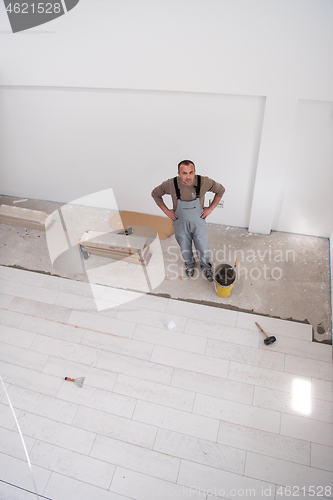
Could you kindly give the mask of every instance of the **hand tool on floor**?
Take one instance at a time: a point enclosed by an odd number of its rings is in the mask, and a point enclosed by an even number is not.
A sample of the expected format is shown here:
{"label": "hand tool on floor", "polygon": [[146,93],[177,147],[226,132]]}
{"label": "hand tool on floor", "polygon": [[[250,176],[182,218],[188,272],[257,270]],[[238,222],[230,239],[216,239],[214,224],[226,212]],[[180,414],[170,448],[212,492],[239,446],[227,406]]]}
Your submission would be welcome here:
{"label": "hand tool on floor", "polygon": [[132,234],[133,234],[133,227],[128,227],[130,228],[125,228],[125,229],[117,233],[118,234],[123,235],[127,235],[125,236]]}
{"label": "hand tool on floor", "polygon": [[239,259],[237,258],[235,262],[234,267],[230,267],[227,271],[227,275],[229,278],[233,278],[235,274],[236,270],[236,267],[238,263]]}
{"label": "hand tool on floor", "polygon": [[84,380],[85,380],[85,377],[81,377],[74,379],[67,377],[65,377],[65,380],[74,382],[74,384],[80,388],[82,388]]}
{"label": "hand tool on floor", "polygon": [[276,337],[274,336],[272,336],[268,337],[268,336],[265,332],[257,322],[254,323],[257,325],[257,326],[264,334],[266,338],[264,339],[264,343],[267,345],[274,343],[276,341]]}

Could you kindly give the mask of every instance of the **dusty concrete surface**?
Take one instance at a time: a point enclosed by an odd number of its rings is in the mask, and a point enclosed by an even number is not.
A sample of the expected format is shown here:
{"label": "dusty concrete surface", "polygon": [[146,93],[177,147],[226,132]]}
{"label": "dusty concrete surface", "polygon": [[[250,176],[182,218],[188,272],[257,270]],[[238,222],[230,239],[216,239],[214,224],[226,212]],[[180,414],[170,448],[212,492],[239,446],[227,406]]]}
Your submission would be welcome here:
{"label": "dusty concrete surface", "polygon": [[[108,285],[119,288],[169,296],[175,299],[187,300],[275,317],[310,323],[313,327],[313,335],[315,341],[331,343],[331,317],[329,245],[329,239],[273,232],[268,236],[251,234],[245,229],[212,224],[208,224],[211,258],[215,270],[220,263],[233,264],[238,257],[237,277],[229,297],[221,298],[216,292],[215,285],[204,279],[197,263],[194,278],[186,278],[178,246],[173,235],[164,241],[150,239],[149,243],[154,248],[153,257],[147,268],[121,261],[111,261],[102,257],[92,256],[86,261],[70,252],[62,255],[62,264],[74,256],[78,265],[71,268],[76,272],[69,272],[70,266],[59,265],[59,259],[52,265],[45,232],[1,224],[0,265],[17,267],[61,276],[76,280]],[[80,221],[76,214],[70,224],[73,228],[66,236],[72,246],[83,229],[109,230],[109,216],[102,211],[91,216],[87,211]],[[35,200],[17,201],[21,198],[0,196],[0,203],[44,211],[50,214],[63,204]]]}

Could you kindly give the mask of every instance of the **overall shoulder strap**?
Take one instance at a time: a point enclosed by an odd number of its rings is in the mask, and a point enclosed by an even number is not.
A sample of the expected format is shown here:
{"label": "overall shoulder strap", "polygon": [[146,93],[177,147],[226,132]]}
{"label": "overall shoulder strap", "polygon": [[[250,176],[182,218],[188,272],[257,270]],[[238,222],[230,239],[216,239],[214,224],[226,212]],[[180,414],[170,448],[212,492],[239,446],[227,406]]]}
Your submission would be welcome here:
{"label": "overall shoulder strap", "polygon": [[180,192],[177,181],[177,177],[178,176],[174,177],[174,186],[175,186],[177,201],[179,198],[179,200],[181,199]]}
{"label": "overall shoulder strap", "polygon": [[196,198],[199,198],[200,196],[201,180],[201,176],[199,175],[197,175],[197,179],[198,183],[197,181],[196,194]]}

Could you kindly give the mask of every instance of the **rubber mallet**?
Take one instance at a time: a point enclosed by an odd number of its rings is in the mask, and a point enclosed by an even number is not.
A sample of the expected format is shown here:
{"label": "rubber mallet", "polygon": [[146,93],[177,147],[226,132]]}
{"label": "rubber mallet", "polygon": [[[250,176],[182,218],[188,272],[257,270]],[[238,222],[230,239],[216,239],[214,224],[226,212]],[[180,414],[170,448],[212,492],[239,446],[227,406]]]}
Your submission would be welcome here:
{"label": "rubber mallet", "polygon": [[267,336],[267,334],[265,332],[257,322],[254,323],[257,325],[257,326],[262,332],[265,336],[264,343],[267,345],[269,345],[275,342],[276,341],[276,337],[274,336]]}

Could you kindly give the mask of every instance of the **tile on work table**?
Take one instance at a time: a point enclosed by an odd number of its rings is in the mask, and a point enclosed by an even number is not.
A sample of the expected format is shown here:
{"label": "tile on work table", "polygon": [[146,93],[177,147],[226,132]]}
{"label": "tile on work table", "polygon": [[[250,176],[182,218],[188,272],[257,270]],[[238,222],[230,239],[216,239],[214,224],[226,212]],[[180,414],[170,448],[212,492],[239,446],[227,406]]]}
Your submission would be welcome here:
{"label": "tile on work table", "polygon": [[227,499],[234,498],[237,491],[240,495],[239,498],[249,496],[256,499],[264,498],[274,500],[275,496],[275,487],[270,483],[265,482],[242,475],[237,474],[193,462],[182,460],[180,471],[177,482],[179,485],[183,485],[195,490],[204,491],[208,493],[209,497],[213,495]]}
{"label": "tile on work table", "polygon": [[267,351],[273,351],[279,353],[291,354],[292,355],[303,358],[307,358],[329,362],[333,361],[332,360],[332,346],[330,345],[314,342],[310,342],[296,338],[286,337],[280,336],[277,341],[269,345],[265,345],[263,341],[260,345],[261,349]]}
{"label": "tile on work table", "polygon": [[209,321],[205,321],[189,318],[186,324],[185,332],[190,334],[212,339],[219,340],[249,347],[259,347],[260,338],[260,334],[252,330],[242,328],[238,328],[234,326],[226,325]]}
{"label": "tile on work table", "polygon": [[98,332],[106,333],[118,336],[128,337],[132,337],[133,332],[135,328],[135,324],[129,321],[114,318],[101,315],[103,314],[93,313],[89,313],[81,311],[73,311],[70,316],[67,322],[69,324],[90,330]]}
{"label": "tile on work table", "polygon": [[159,328],[138,324],[135,329],[133,335],[133,339],[139,340],[145,342],[149,342],[156,345],[160,345],[168,347],[173,347],[177,349],[204,354],[206,346],[207,340],[198,336],[186,334],[171,330]]}
{"label": "tile on work table", "polygon": [[2,292],[14,296],[49,304],[54,304],[59,292],[42,288],[35,286],[14,282],[6,281],[2,288]]}
{"label": "tile on work table", "polygon": [[67,381],[63,381],[62,385],[57,395],[57,398],[90,408],[125,417],[131,418],[136,402],[136,398],[125,396],[101,389],[94,388],[87,385],[83,385],[83,388],[78,388],[73,382]]}
{"label": "tile on work table", "polygon": [[24,448],[25,445],[27,451],[30,455],[31,450],[35,443],[35,439],[25,436],[24,438],[24,447],[22,441],[22,440],[19,434],[16,430],[11,430],[1,427],[0,428],[0,453],[6,454],[13,457],[23,460],[26,460],[26,456]]}
{"label": "tile on work table", "polygon": [[187,317],[181,315],[171,314],[158,311],[134,307],[132,304],[127,304],[119,307],[119,309],[116,317],[121,320],[125,320],[140,324],[145,325],[151,326],[159,328],[167,329],[170,321],[173,321],[175,324],[173,331],[184,332]]}
{"label": "tile on work table", "polygon": [[51,376],[40,372],[8,363],[2,362],[1,373],[3,380],[8,383],[19,387],[28,389],[48,395],[52,396],[56,396],[62,381],[56,377]]}
{"label": "tile on work table", "polygon": [[115,470],[115,466],[103,460],[98,460],[92,457],[88,456],[41,441],[36,441],[30,456],[31,464],[44,468],[50,471],[56,472],[84,482],[104,489],[108,489]]}
{"label": "tile on work table", "polygon": [[206,351],[206,355],[230,361],[253,365],[259,367],[269,368],[282,371],[284,367],[284,354],[263,350],[258,348],[243,346],[224,341],[208,339]]}
{"label": "tile on work table", "polygon": [[[6,454],[0,453],[0,461],[1,481],[15,485],[20,488],[34,492],[35,492],[35,488],[30,469],[26,460],[21,460],[10,456]],[[38,492],[44,491],[50,477],[51,472],[43,468],[37,466],[33,468],[33,475]],[[2,483],[0,482],[0,487]]]}
{"label": "tile on work table", "polygon": [[266,334],[278,336],[280,335],[304,340],[312,342],[312,325],[308,325],[308,324],[268,317],[249,313],[239,312],[238,314],[236,327],[238,327],[251,329],[256,331],[260,331],[254,322],[256,322],[262,327]]}
{"label": "tile on work table", "polygon": [[328,471],[333,472],[333,446],[326,446],[315,443],[311,443],[311,465],[312,467]]}
{"label": "tile on work table", "polygon": [[26,314],[37,317],[44,318],[54,321],[58,321],[62,323],[66,323],[72,311],[68,308],[57,306],[53,304],[46,304],[35,300],[31,300],[19,297],[14,297],[12,302],[9,307],[9,310],[17,311]]}
{"label": "tile on work table", "polygon": [[238,425],[231,422],[221,421],[220,424],[217,442],[229,446],[233,446],[242,450],[251,451],[265,455],[305,465],[310,465],[310,442],[303,440],[280,435],[276,433],[267,432],[260,429],[256,429],[243,425]]}
{"label": "tile on work table", "polygon": [[333,446],[333,425],[325,422],[321,422],[311,419],[310,417],[282,414],[281,419],[281,425],[280,434],[283,435],[309,441],[313,443],[321,444],[329,446]]}
{"label": "tile on work table", "polygon": [[101,309],[108,309],[119,305],[115,302],[106,301],[99,299],[85,296],[81,295],[77,295],[73,293],[59,292],[58,296],[54,303],[59,306],[67,307],[73,309],[95,313],[96,313]]}
{"label": "tile on work table", "polygon": [[215,358],[205,355],[186,352],[171,348],[160,346],[155,346],[151,358],[152,362],[163,364],[177,368],[185,369],[214,376],[218,376],[225,379],[227,376],[229,365],[229,361]]}
{"label": "tile on work table", "polygon": [[305,491],[309,491],[309,487],[328,486],[333,484],[333,473],[283,460],[260,455],[252,452],[248,452],[246,462],[245,475],[264,481],[286,486],[294,486],[305,487]]}
{"label": "tile on work table", "polygon": [[32,350],[55,356],[89,365],[95,366],[100,354],[100,350],[93,347],[78,344],[73,342],[69,342],[37,334],[30,348]]}
{"label": "tile on work table", "polygon": [[131,376],[154,381],[164,384],[169,384],[173,373],[173,368],[160,364],[145,360],[135,358],[110,352],[102,351],[101,355],[96,366],[101,369],[109,370],[115,372]]}
{"label": "tile on work table", "polygon": [[[333,424],[333,403],[311,398],[311,383],[300,381],[301,384],[294,384],[294,390],[290,393],[269,389],[255,387],[253,401],[253,405],[262,408],[279,411],[283,413],[308,416],[312,419]],[[294,382],[298,382],[296,378]]]}
{"label": "tile on work table", "polygon": [[152,403],[145,402],[138,400],[133,416],[133,420],[141,422],[188,435],[213,441],[216,441],[218,429],[218,420],[216,419],[203,416],[176,409],[170,408]]}
{"label": "tile on work table", "polygon": [[179,369],[175,369],[172,377],[171,386],[177,387],[194,392],[218,397],[229,400],[236,401],[248,404],[252,404],[254,386],[245,383],[237,382],[221,378],[186,370]]}
{"label": "tile on work table", "polygon": [[135,377],[130,377],[126,375],[119,374],[117,381],[113,390],[114,392],[139,399],[145,401],[163,405],[187,411],[191,411],[193,407],[195,393],[155,382],[149,381]]}
{"label": "tile on work table", "polygon": [[[169,500],[173,500],[176,498],[191,498],[191,500],[206,500],[202,493],[180,485],[175,483],[156,478],[146,474],[135,472],[126,468],[117,467],[111,485],[110,490],[118,493],[122,495],[128,495],[131,499],[140,500],[154,500],[158,499]],[[121,497],[122,499],[126,497]]]}
{"label": "tile on work table", "polygon": [[24,411],[22,411],[20,416],[18,419],[22,434],[57,446],[84,454],[89,455],[91,449],[96,436],[95,433],[74,427],[70,425]]}
{"label": "tile on work table", "polygon": [[55,321],[33,316],[25,316],[20,326],[20,329],[40,334],[48,337],[52,337],[61,340],[65,340],[69,342],[73,342],[80,343],[85,333],[85,329]]}
{"label": "tile on work table", "polygon": [[193,414],[203,415],[208,417],[226,421],[271,432],[279,433],[280,424],[280,412],[268,410],[237,402],[224,400],[220,398],[197,394],[193,410]]}
{"label": "tile on work table", "polygon": [[130,469],[139,472],[145,473],[149,470],[149,475],[160,479],[164,479],[170,481],[176,481],[180,465],[180,459],[171,456],[117,440],[108,437],[97,435],[90,456],[106,461],[112,464]]}
{"label": "tile on work table", "polygon": [[36,336],[36,334],[31,332],[27,332],[22,330],[18,328],[14,328],[9,326],[2,326],[0,329],[0,341],[14,346],[18,346],[24,348],[29,348]]}
{"label": "tile on work table", "polygon": [[47,276],[42,288],[45,288],[76,295],[99,299],[101,299],[104,292],[106,288],[102,285],[92,284],[88,282],[77,281],[70,279],[65,279],[60,277],[54,276]]}
{"label": "tile on work table", "polygon": [[66,499],[75,500],[90,500],[94,499],[99,500],[128,500],[129,497],[119,495],[109,491],[83,482],[69,477],[52,472],[50,479],[47,484],[47,486],[43,493],[44,496],[53,500],[62,500]]}
{"label": "tile on work table", "polygon": [[147,448],[152,449],[156,437],[157,427],[134,421],[133,420],[90,408],[80,406],[76,414],[72,425],[95,433],[101,435],[130,443]]}
{"label": "tile on work table", "polygon": [[220,307],[208,306],[201,304],[194,303],[181,300],[170,300],[168,304],[166,312],[169,314],[173,314],[186,317],[190,319],[195,319],[203,321],[213,322],[225,325],[236,326],[237,312],[226,309]]}
{"label": "tile on work table", "polygon": [[19,327],[20,323],[21,323],[25,316],[23,314],[5,309],[0,309],[0,324],[16,328]]}
{"label": "tile on work table", "polygon": [[11,281],[24,284],[33,285],[38,287],[42,287],[47,279],[47,275],[40,273],[18,269],[11,267],[0,266],[0,278]]}
{"label": "tile on work table", "polygon": [[42,371],[44,373],[60,377],[63,379],[67,376],[71,378],[85,377],[84,384],[93,387],[110,391],[112,391],[117,378],[117,374],[113,372],[101,369],[74,361],[67,360],[57,357],[49,356]]}
{"label": "tile on work table", "polygon": [[154,450],[173,456],[221,469],[239,474],[243,474],[244,470],[246,451],[230,446],[178,433],[159,428],[154,446]]}
{"label": "tile on work table", "polygon": [[328,362],[310,359],[292,355],[287,354],[285,357],[285,370],[287,373],[291,373],[295,375],[305,376],[324,380],[332,382],[333,380],[333,367],[332,362]]}
{"label": "tile on work table", "polygon": [[119,336],[87,330],[82,340],[82,345],[92,346],[102,350],[122,354],[136,358],[145,359],[149,360],[151,356],[154,346],[153,344]]}
{"label": "tile on work table", "polygon": [[48,358],[47,355],[32,351],[28,349],[19,347],[4,343],[0,341],[0,360],[11,364],[25,367],[26,366],[33,370],[42,371],[45,364]]}
{"label": "tile on work table", "polygon": [[[235,381],[252,384],[259,387],[265,387],[282,391],[291,392],[295,375],[277,370],[271,370],[267,368],[258,367],[235,362],[231,361],[228,375],[228,379]],[[307,382],[311,382],[311,377],[296,377]]]}
{"label": "tile on work table", "polygon": [[17,409],[25,411],[56,420],[61,422],[70,424],[73,420],[78,408],[78,405],[50,396],[37,392],[12,385],[8,385],[7,391],[16,414]]}
{"label": "tile on work table", "polygon": [[6,294],[4,293],[0,293],[0,308],[4,309],[8,309],[10,305],[14,299],[14,297]]}

